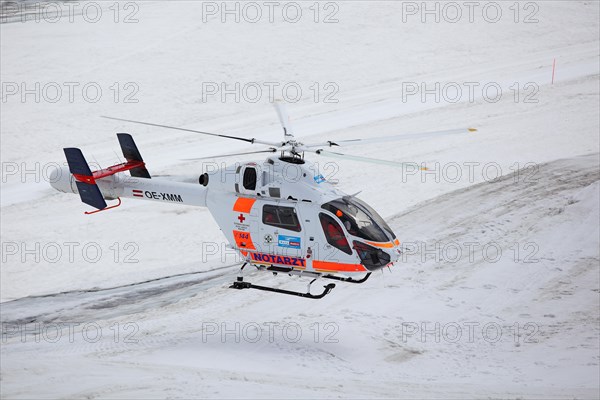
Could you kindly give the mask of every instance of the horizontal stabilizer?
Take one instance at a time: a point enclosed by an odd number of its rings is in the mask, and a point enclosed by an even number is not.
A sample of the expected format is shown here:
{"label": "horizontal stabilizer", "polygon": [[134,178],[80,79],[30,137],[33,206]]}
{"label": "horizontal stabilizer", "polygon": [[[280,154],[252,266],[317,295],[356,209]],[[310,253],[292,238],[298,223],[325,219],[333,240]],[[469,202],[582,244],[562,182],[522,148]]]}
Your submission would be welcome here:
{"label": "horizontal stabilizer", "polygon": [[[124,133],[118,133],[117,135],[123,154],[125,158],[128,162],[133,161],[143,162],[142,157],[131,135]],[[129,170],[132,177],[146,178],[150,179],[151,177],[148,171],[145,166],[141,166]]]}
{"label": "horizontal stabilizer", "polygon": [[92,173],[80,149],[76,148],[64,148],[64,152],[68,163],[69,168],[71,173],[74,174],[86,176],[92,176]]}
{"label": "horizontal stabilizer", "polygon": [[78,181],[74,183],[76,183],[82,202],[83,202],[95,208],[99,209],[103,209],[107,207],[107,204],[102,195],[97,185]]}
{"label": "horizontal stabilizer", "polygon": [[98,209],[103,209],[107,207],[107,205],[96,183],[92,172],[80,149],[76,148],[64,148],[64,152],[69,166],[69,170],[76,180],[76,183],[81,200],[87,204]]}

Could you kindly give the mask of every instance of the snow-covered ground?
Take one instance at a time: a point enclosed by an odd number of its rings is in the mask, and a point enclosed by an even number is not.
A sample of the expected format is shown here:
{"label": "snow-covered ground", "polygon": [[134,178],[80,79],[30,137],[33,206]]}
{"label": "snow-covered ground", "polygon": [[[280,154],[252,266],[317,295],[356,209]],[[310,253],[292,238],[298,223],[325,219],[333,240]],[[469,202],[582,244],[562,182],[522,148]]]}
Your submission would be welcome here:
{"label": "snow-covered ground", "polygon": [[[491,24],[477,11],[471,24],[466,6],[457,24],[409,14],[406,7],[422,3],[356,2],[319,3],[319,22],[315,22],[313,2],[302,3],[303,17],[295,24],[275,15],[275,22],[221,21],[220,13],[203,20],[210,2],[120,2],[118,16],[107,2],[98,23],[90,23],[91,11],[55,22],[16,21],[0,25],[2,99],[0,116],[2,164],[0,306],[2,326],[1,393],[3,398],[108,397],[429,397],[515,397],[596,398],[600,395],[599,312],[600,236],[599,95],[600,53],[599,2],[520,2],[517,23],[513,3],[502,3],[502,19]],[[237,143],[100,119],[101,114],[271,140],[281,136],[266,88],[260,101],[205,95],[203,88],[224,82],[229,86],[270,82],[299,84],[303,99],[287,107],[295,120],[296,134],[306,140],[354,138],[474,126],[478,134],[348,148],[347,153],[390,160],[424,162],[432,170],[426,174],[339,160],[317,159],[324,172],[348,193],[358,193],[389,221],[406,248],[403,262],[360,285],[338,284],[329,297],[316,301],[226,288],[236,275],[235,256],[224,251],[224,238],[207,210],[127,200],[121,208],[87,217],[78,198],[53,191],[43,176],[52,165],[64,162],[62,147],[81,147],[89,160],[105,166],[116,161],[116,132],[128,131],[134,136],[152,174],[193,180],[214,161],[190,162],[182,159],[249,149]],[[460,101],[407,95],[408,88],[454,83],[464,89]],[[301,290],[307,282],[256,274],[253,281]],[[87,84],[103,89],[98,103],[85,99],[80,89]],[[502,95],[495,103],[480,90],[490,84],[502,86]],[[34,89],[40,82],[40,102],[31,93],[22,98],[21,88]],[[63,96],[52,103],[55,85],[63,87]],[[71,102],[66,83],[78,82]],[[467,82],[477,83],[472,101],[468,95]],[[134,88],[137,104],[123,101]],[[333,11],[337,23],[322,22]],[[324,101],[330,92],[337,103]],[[557,68],[551,84],[553,59]],[[319,97],[309,88],[319,86]]]}

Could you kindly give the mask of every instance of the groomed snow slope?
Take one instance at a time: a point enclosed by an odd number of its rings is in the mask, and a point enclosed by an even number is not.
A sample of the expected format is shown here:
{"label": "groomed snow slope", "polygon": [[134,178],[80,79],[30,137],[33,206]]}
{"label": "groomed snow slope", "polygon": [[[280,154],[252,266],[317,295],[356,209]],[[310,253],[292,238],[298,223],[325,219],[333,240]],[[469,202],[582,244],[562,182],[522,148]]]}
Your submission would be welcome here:
{"label": "groomed snow slope", "polygon": [[[474,251],[436,263],[434,254],[411,254],[391,272],[376,275],[363,285],[338,285],[329,297],[316,301],[226,289],[222,277],[233,279],[235,271],[225,271],[222,276],[206,280],[195,277],[172,279],[95,292],[73,292],[2,303],[4,324],[25,323],[33,331],[36,324],[94,321],[102,327],[103,338],[94,343],[85,342],[78,326],[73,328],[73,344],[65,337],[53,343],[15,334],[3,347],[3,394],[10,398],[36,397],[43,394],[53,397],[335,397],[478,397],[484,394],[494,397],[594,398],[598,393],[598,250],[597,246],[599,210],[599,160],[596,154],[541,165],[535,183],[516,182],[512,175],[441,196],[391,218],[392,227],[416,240],[408,248],[423,239],[425,248],[470,243],[498,245],[502,256],[473,245]],[[289,289],[303,284],[256,273],[248,279]],[[116,340],[110,327],[124,327],[128,321],[140,329],[130,337],[138,343]],[[536,250],[515,258],[514,243],[536,245]],[[72,379],[76,371],[85,371],[80,379]]]}

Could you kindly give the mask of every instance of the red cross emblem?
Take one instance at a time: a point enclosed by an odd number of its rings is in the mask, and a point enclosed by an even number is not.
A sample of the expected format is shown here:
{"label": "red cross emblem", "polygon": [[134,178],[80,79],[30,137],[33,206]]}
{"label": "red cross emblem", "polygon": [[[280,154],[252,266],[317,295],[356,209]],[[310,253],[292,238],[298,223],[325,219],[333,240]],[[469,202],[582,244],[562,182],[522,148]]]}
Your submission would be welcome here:
{"label": "red cross emblem", "polygon": [[239,223],[243,223],[245,220],[246,219],[243,214],[241,214],[238,216],[238,220],[241,222]]}

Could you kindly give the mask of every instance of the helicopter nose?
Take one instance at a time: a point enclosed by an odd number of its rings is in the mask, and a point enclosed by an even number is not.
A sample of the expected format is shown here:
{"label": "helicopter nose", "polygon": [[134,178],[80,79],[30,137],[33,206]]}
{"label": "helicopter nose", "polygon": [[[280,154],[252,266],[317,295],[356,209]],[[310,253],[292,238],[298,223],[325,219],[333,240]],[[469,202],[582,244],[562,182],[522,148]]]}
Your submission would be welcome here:
{"label": "helicopter nose", "polygon": [[387,253],[390,255],[391,263],[394,263],[400,260],[402,253],[402,252],[399,246],[395,246],[394,248],[390,249],[391,250]]}
{"label": "helicopter nose", "polygon": [[402,248],[400,242],[396,239],[392,242],[393,246],[385,249],[390,258],[390,264],[394,264],[401,259],[402,255]]}

